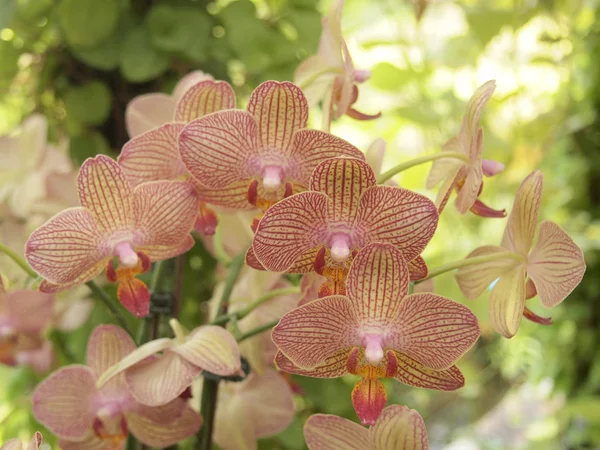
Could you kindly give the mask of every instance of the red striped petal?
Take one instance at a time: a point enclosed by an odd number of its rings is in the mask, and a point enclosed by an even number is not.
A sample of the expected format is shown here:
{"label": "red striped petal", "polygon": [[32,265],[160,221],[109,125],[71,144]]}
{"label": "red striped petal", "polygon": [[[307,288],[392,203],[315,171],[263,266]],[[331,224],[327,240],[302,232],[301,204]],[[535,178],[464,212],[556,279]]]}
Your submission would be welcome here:
{"label": "red striped petal", "polygon": [[90,210],[94,217],[99,230],[103,232],[113,232],[117,230],[127,229],[132,225],[133,217],[133,193],[132,188],[122,168],[110,157],[103,155],[99,155],[93,158],[88,158],[81,166],[77,181],[80,204]]}
{"label": "red striped petal", "polygon": [[324,192],[330,199],[327,208],[328,216],[330,220],[354,222],[362,195],[370,187],[377,183],[373,171],[367,163],[361,160],[348,158],[335,158],[324,161],[316,166],[309,184],[309,190]]}
{"label": "red striped petal", "polygon": [[309,369],[323,363],[329,358],[347,347],[360,345],[359,325],[354,315],[348,298],[341,296],[330,296],[306,304],[291,311],[283,316],[278,325],[273,329],[272,339],[281,351],[295,364],[304,369]]}
{"label": "red striped petal", "polygon": [[428,368],[407,356],[400,353],[396,353],[398,363],[397,370],[393,377],[397,380],[403,383],[411,386],[436,390],[450,391],[458,389],[464,386],[464,377],[458,368],[454,366],[444,370],[436,370]]}
{"label": "red striped petal", "polygon": [[419,255],[429,242],[436,229],[438,221],[438,212],[433,202],[421,195],[405,189],[388,186],[375,186],[366,190],[360,200],[357,223],[365,229],[367,238],[370,242],[381,242],[393,244],[400,249],[405,260],[410,261]]}
{"label": "red striped petal", "polygon": [[163,93],[151,93],[138,96],[128,103],[125,113],[125,119],[128,135],[133,138],[172,121],[175,109],[175,100],[170,96]]}
{"label": "red striped petal", "polygon": [[538,216],[542,192],[543,182],[543,174],[539,171],[535,171],[530,174],[521,184],[516,194],[512,209],[510,213],[505,231],[503,237],[501,245],[510,250],[525,255],[529,252],[534,238],[538,220]]}
{"label": "red striped petal", "polygon": [[73,285],[87,282],[103,271],[106,259],[110,255],[102,248],[100,234],[94,218],[91,212],[84,208],[78,207],[64,210],[32,233],[26,245],[25,254],[27,260],[33,269],[52,284],[65,285]]}
{"label": "red striped petal", "polygon": [[537,241],[528,259],[527,268],[527,274],[535,284],[540,300],[545,307],[552,307],[563,301],[575,288],[582,280],[586,267],[582,251],[573,241],[562,228],[552,222],[545,221],[541,224]]}
{"label": "red striped petal", "polygon": [[401,300],[408,292],[409,274],[401,252],[390,244],[376,244],[365,246],[355,258],[349,271],[346,282],[347,295],[350,300],[355,315],[361,323],[376,323],[380,326],[394,321],[400,310]]}
{"label": "red striped petal", "polygon": [[347,366],[348,357],[353,347],[349,347],[339,351],[332,356],[328,357],[324,362],[310,369],[303,369],[297,366],[281,352],[277,352],[275,359],[275,365],[282,371],[303,376],[319,378],[338,378],[348,373]]}
{"label": "red striped petal", "polygon": [[117,292],[118,299],[126,309],[138,318],[147,316],[149,314],[150,300],[150,293],[148,288],[144,282],[136,278],[130,278],[130,279],[119,282]]}
{"label": "red striped petal", "polygon": [[[333,415],[317,414],[313,414],[306,422],[304,429],[304,434],[306,443],[310,450],[370,450],[373,448],[372,437],[367,428],[361,426],[356,423],[344,418]],[[390,449],[395,447],[385,447]]]}
{"label": "red striped petal", "polygon": [[175,113],[175,121],[179,122],[188,123],[195,119],[199,118],[217,111],[235,108],[236,99],[234,90],[227,82],[223,81],[204,80],[188,88],[183,96],[177,105]]}
{"label": "red striped petal", "polygon": [[425,261],[421,256],[418,256],[413,259],[407,263],[407,265],[410,275],[410,280],[415,281],[420,280],[428,275],[428,268]]}
{"label": "red striped petal", "polygon": [[476,316],[466,307],[449,299],[430,293],[411,294],[402,300],[399,313],[395,321],[395,325],[386,340],[386,344],[396,351],[406,355],[427,367],[439,370],[448,368],[473,346],[480,334]]}
{"label": "red striped petal", "polygon": [[175,256],[193,228],[197,216],[198,202],[193,185],[189,182],[155,181],[138,186],[134,192],[134,206],[136,230],[142,237],[138,250],[143,252],[152,260],[156,260],[156,256],[162,256],[169,246],[172,250],[170,256]]}
{"label": "red striped petal", "polygon": [[98,379],[108,368],[122,360],[125,356],[135,350],[136,346],[129,334],[119,327],[114,325],[99,325],[93,331],[88,341],[86,356],[86,363],[94,372]]}
{"label": "red striped petal", "polygon": [[249,203],[247,195],[248,193],[249,180],[245,179],[242,179],[231,184],[224,188],[217,189],[213,190],[200,187],[196,187],[200,201],[213,205],[215,205],[236,210],[247,210],[252,209],[255,207]]}
{"label": "red striped petal", "polygon": [[363,425],[374,425],[385,406],[387,402],[387,395],[383,383],[378,379],[367,379],[363,378],[356,383],[352,393],[352,402],[355,410]]}
{"label": "red striped petal", "polygon": [[294,135],[294,144],[292,150],[291,157],[296,160],[299,167],[299,175],[296,179],[303,184],[307,185],[315,167],[321,162],[325,160],[342,156],[362,160],[364,160],[364,155],[359,149],[346,141],[331,134],[318,130],[311,130],[305,129],[297,131]]}
{"label": "red striped petal", "polygon": [[279,272],[285,272],[308,251],[316,247],[324,242],[327,225],[326,220],[327,197],[323,194],[318,192],[303,192],[284,199],[269,208],[259,223],[253,242],[254,253],[263,266],[269,270]]}
{"label": "red striped petal", "polygon": [[162,448],[176,444],[181,441],[196,434],[202,424],[202,419],[200,415],[189,407],[186,407],[181,416],[173,421],[169,421],[170,417],[158,418],[147,417],[140,414],[132,413],[127,414],[127,424],[132,434],[143,443],[151,447]]}
{"label": "red striped petal", "polygon": [[185,124],[175,123],[169,123],[147,132],[127,142],[123,147],[117,161],[122,168],[132,186],[148,181],[167,180],[174,179],[187,172],[179,156],[178,137]]}
{"label": "red striped petal", "polygon": [[300,88],[289,82],[266,81],[257,87],[251,95],[247,109],[250,114],[255,118],[258,125],[260,147],[266,151],[271,151],[276,148],[279,153],[290,155],[294,132],[306,127],[308,118],[308,105],[305,97]]}
{"label": "red striped petal", "polygon": [[241,180],[248,180],[255,175],[256,168],[251,165],[252,161],[258,154],[258,126],[252,115],[244,111],[236,110],[229,110],[214,113],[193,121],[184,127],[179,138],[179,144],[182,161],[193,177],[204,186],[213,189],[222,189]]}
{"label": "red striped petal", "polygon": [[429,450],[429,444],[425,424],[423,419],[418,412],[401,405],[391,405],[383,410],[378,419],[372,431],[374,435],[375,445],[375,449],[422,450]]}

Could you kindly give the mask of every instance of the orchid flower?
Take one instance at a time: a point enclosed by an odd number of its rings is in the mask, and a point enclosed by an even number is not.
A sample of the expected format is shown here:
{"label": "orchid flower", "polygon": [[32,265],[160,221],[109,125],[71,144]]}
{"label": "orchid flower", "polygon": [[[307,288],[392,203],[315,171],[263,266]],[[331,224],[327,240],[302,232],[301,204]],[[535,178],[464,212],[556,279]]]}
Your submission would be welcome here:
{"label": "orchid flower", "polygon": [[141,404],[134,399],[128,389],[124,375],[120,375],[101,388],[96,387],[97,380],[104,371],[136,349],[134,342],[124,330],[114,325],[100,325],[94,329],[87,345],[87,365],[69,365],[55,372],[38,385],[33,394],[33,415],[60,439],[60,447],[65,450],[123,449],[129,432],[146,445],[161,448],[171,445],[196,433],[202,422],[200,416],[189,407],[183,399],[176,399],[160,407],[150,407]]}
{"label": "orchid flower", "polygon": [[[49,293],[58,292],[91,280],[105,269],[109,281],[118,282],[118,297],[122,304],[132,313],[139,317],[149,314],[149,292],[147,286],[135,277],[149,269],[151,261],[163,260],[184,253],[195,244],[190,234],[196,215],[198,199],[193,193],[193,186],[187,182],[162,181],[146,183],[133,188],[118,164],[108,156],[100,155],[85,161],[80,170],[78,181],[78,189],[81,207],[70,208],[58,214],[32,233],[26,245],[26,257],[31,267],[45,279],[40,286],[41,291]],[[117,258],[120,266],[114,267],[113,258]]]}
{"label": "orchid flower", "polygon": [[173,121],[178,104],[189,89],[196,84],[206,80],[213,80],[212,76],[201,71],[197,70],[188,74],[177,83],[171,95],[163,93],[150,93],[137,96],[131,100],[127,106],[125,113],[126,128],[130,138],[134,138],[154,129]]}
{"label": "orchid flower", "polygon": [[114,377],[124,373],[126,383],[134,398],[144,405],[155,406],[163,405],[177,398],[190,387],[195,377],[205,370],[221,376],[235,375],[241,373],[241,364],[239,350],[234,337],[223,328],[216,326],[201,326],[194,329],[188,335],[174,318],[170,322],[176,338],[162,338],[146,343],[109,367],[96,384],[101,388]]}
{"label": "orchid flower", "polygon": [[417,411],[398,405],[391,405],[383,410],[374,425],[367,429],[347,419],[333,415],[315,414],[308,419],[304,427],[304,433],[307,444],[310,450],[403,450],[429,450],[429,445],[424,421]]}
{"label": "orchid flower", "polygon": [[[0,450],[23,450],[23,442],[19,439],[11,439],[3,444],[0,448]],[[39,450],[42,443],[42,435],[40,432],[36,432],[28,444],[25,450]]]}
{"label": "orchid flower", "polygon": [[495,81],[488,81],[478,88],[469,101],[466,110],[458,136],[452,138],[442,146],[442,152],[453,153],[453,157],[438,159],[433,164],[427,180],[427,188],[431,189],[439,183],[443,182],[436,199],[436,205],[441,212],[445,206],[453,188],[458,192],[455,204],[458,211],[463,215],[469,210],[482,217],[502,217],[506,215],[504,210],[494,210],[478,199],[482,189],[482,175],[493,176],[504,170],[504,164],[495,161],[482,159],[483,145],[483,129],[479,127],[479,122],[483,109],[495,90]]}
{"label": "orchid flower", "polygon": [[47,183],[49,177],[56,175],[64,175],[72,171],[73,167],[66,153],[66,148],[61,148],[48,144],[47,139],[48,124],[46,118],[39,114],[33,114],[26,119],[21,126],[8,136],[0,136],[0,203],[6,202],[11,213],[22,219],[26,219],[42,206],[43,201],[48,195],[51,184]]}
{"label": "orchid flower", "polygon": [[351,117],[360,120],[368,120],[380,117],[381,113],[370,115],[362,113],[352,107],[358,97],[358,89],[357,84],[368,80],[372,74],[368,71],[355,69],[346,43],[342,36],[341,25],[342,11],[345,0],[333,0],[328,15],[322,19],[322,31],[317,54],[306,59],[303,63],[299,65],[294,75],[294,82],[303,88],[311,106],[316,104],[326,97],[327,93],[331,92],[332,100],[333,117],[337,119],[346,114]]}
{"label": "orchid flower", "polygon": [[480,335],[476,317],[465,307],[439,295],[424,293],[408,295],[409,273],[401,251],[391,244],[373,243],[363,248],[354,259],[347,278],[347,296],[335,295],[312,301],[284,315],[273,331],[272,338],[281,352],[276,359],[279,368],[285,371],[307,376],[333,378],[349,373],[361,376],[352,393],[353,405],[363,424],[374,425],[388,399],[381,378],[394,378],[408,385],[443,390],[452,390],[462,387],[464,380],[458,368],[453,365],[473,344]]}
{"label": "orchid flower", "polygon": [[[143,123],[151,123],[158,126],[134,137],[124,145],[118,160],[133,186],[149,181],[168,180],[191,178],[181,160],[178,141],[180,133],[186,124],[195,119],[220,110],[235,108],[235,93],[228,83],[205,78],[193,84],[187,81],[177,88],[173,97],[168,97],[168,101],[176,104],[169,111],[170,116],[161,123],[149,120]],[[210,191],[194,182],[200,201],[195,228],[201,233],[209,235],[213,234],[217,225],[217,218],[214,211],[208,207],[206,203],[214,203],[227,194],[220,191]],[[164,94],[149,94],[154,97],[140,98],[141,105],[131,107],[136,111],[143,107],[156,107],[157,102],[164,103]],[[160,113],[161,120],[165,119],[162,111]]]}
{"label": "orchid flower", "polygon": [[284,199],[270,208],[259,223],[247,261],[253,267],[279,272],[306,273],[314,270],[330,279],[321,289],[320,296],[344,293],[344,280],[353,255],[367,244],[374,242],[392,243],[401,250],[415,279],[422,278],[427,270],[425,263],[419,255],[432,237],[438,222],[438,214],[434,204],[425,197],[405,189],[377,185],[373,170],[363,161],[347,158],[325,160],[317,166],[309,182],[309,190]]}
{"label": "orchid flower", "polygon": [[517,334],[522,315],[536,322],[548,324],[550,320],[538,317],[525,306],[525,300],[538,294],[543,307],[551,308],[562,302],[581,281],[586,267],[582,252],[565,231],[553,222],[545,221],[540,224],[537,240],[534,244],[543,184],[543,174],[539,171],[534,171],[523,181],[516,195],[500,246],[483,246],[470,253],[467,258],[488,256],[489,260],[476,265],[471,265],[460,268],[456,275],[459,286],[467,298],[474,299],[487,289],[493,281],[497,280],[491,292],[490,301],[490,316],[492,327],[507,339]]}
{"label": "orchid flower", "polygon": [[[279,274],[271,272],[258,271],[247,268],[242,273],[234,287],[228,302],[228,313],[234,313],[242,311],[262,296],[281,289],[291,288],[292,284]],[[283,294],[274,296],[253,309],[243,317],[235,322],[238,331],[243,334],[278,319],[284,314],[298,305],[298,293]],[[253,371],[261,375],[272,365],[277,349],[272,341],[269,333],[262,333],[244,340],[239,345],[241,354],[247,359]],[[220,283],[214,289],[213,296],[210,301],[211,311],[215,311],[224,289],[224,283]]]}
{"label": "orchid flower", "polygon": [[267,81],[258,86],[252,94],[246,111],[238,110],[221,111],[195,120],[183,128],[179,139],[180,151],[183,162],[190,174],[201,184],[212,190],[221,190],[222,196],[213,200],[213,204],[234,209],[242,209],[254,206],[263,211],[276,202],[294,193],[305,190],[312,171],[319,162],[331,157],[344,156],[365,159],[359,149],[339,138],[321,131],[305,129],[308,118],[308,105],[303,93],[298,87],[288,82]]}
{"label": "orchid flower", "polygon": [[51,323],[54,304],[53,296],[30,290],[17,290],[12,292],[0,294],[0,363],[10,366],[25,365],[33,367],[37,372],[42,373],[49,369],[53,359],[52,345],[44,337],[44,332]]}
{"label": "orchid flower", "polygon": [[[294,407],[293,394],[285,378],[274,369],[268,368],[261,376],[255,372],[251,372],[247,378],[239,382],[220,381],[219,386],[216,407],[216,413],[214,429],[214,441],[222,450],[257,450],[257,439],[273,436],[285,430],[292,421],[294,416]],[[202,396],[201,383],[194,383],[195,398]],[[194,400],[194,405],[200,403]]]}

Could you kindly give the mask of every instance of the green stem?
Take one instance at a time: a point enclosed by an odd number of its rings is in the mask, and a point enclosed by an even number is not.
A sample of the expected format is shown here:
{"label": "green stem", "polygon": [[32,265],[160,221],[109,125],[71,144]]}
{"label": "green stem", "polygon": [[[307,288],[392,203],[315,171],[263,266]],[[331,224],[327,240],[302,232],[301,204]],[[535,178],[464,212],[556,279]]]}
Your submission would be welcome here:
{"label": "green stem", "polygon": [[236,282],[244,265],[245,260],[246,250],[244,250],[232,260],[227,277],[225,281],[225,286],[217,307],[216,312],[217,317],[226,313],[229,301]]}
{"label": "green stem", "polygon": [[27,263],[27,262],[16,253],[8,247],[2,243],[0,243],[0,250],[5,254],[14,262],[26,272],[30,277],[35,278],[39,276]]}
{"label": "green stem", "polygon": [[440,159],[449,158],[460,160],[465,162],[469,162],[468,156],[459,152],[440,152],[435,154],[418,157],[400,164],[387,171],[380,175],[377,181],[378,185],[384,183],[400,172],[421,164]]}
{"label": "green stem", "polygon": [[315,73],[304,81],[303,83],[299,83],[298,86],[301,90],[305,90],[308,87],[317,79],[322,76],[330,73],[333,75],[343,75],[342,71],[332,67],[323,70]]}
{"label": "green stem", "polygon": [[149,288],[152,294],[156,293],[160,279],[161,274],[164,261],[159,261],[155,263],[153,270]]}
{"label": "green stem", "polygon": [[102,301],[116,321],[118,322],[120,326],[124,329],[131,335],[131,331],[129,328],[125,319],[121,314],[119,310],[118,306],[115,305],[114,301],[103,289],[98,286],[96,282],[92,280],[86,283],[86,284],[92,291],[95,296],[101,301]]}
{"label": "green stem", "polygon": [[53,330],[50,335],[51,340],[53,343],[60,351],[66,359],[68,364],[72,364],[77,362],[77,359],[73,353],[68,346],[64,336],[61,332],[57,330]]}
{"label": "green stem", "polygon": [[222,325],[235,318],[237,320],[241,320],[262,304],[271,299],[280,296],[291,294],[296,294],[300,292],[299,287],[296,286],[292,287],[271,290],[260,297],[243,309],[239,311],[228,314],[222,315],[214,319],[211,323],[213,325]]}
{"label": "green stem", "polygon": [[225,249],[223,244],[222,235],[222,227],[217,226],[217,227],[213,236],[213,247],[216,259],[223,265],[228,266],[232,261]]}
{"label": "green stem", "polygon": [[247,339],[264,332],[269,330],[276,326],[278,324],[279,320],[275,320],[264,325],[256,328],[248,332],[243,334],[237,338],[237,342],[239,343]]}
{"label": "green stem", "polygon": [[428,274],[425,278],[418,280],[414,282],[415,285],[444,273],[463,267],[484,263],[502,258],[508,258],[513,259],[518,262],[523,262],[524,258],[522,255],[507,251],[508,252],[495,253],[493,254],[476,257],[467,258],[449,263],[430,270]]}

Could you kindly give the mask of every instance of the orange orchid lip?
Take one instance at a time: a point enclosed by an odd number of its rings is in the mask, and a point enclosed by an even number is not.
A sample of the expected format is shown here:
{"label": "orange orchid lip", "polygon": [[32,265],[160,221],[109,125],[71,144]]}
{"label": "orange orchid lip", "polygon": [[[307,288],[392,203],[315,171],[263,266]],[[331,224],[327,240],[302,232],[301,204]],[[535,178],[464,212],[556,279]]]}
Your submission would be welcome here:
{"label": "orange orchid lip", "polygon": [[109,282],[118,283],[117,294],[118,298],[125,308],[137,317],[144,317],[149,314],[150,302],[150,293],[148,287],[140,280],[135,277],[146,272],[150,269],[151,264],[147,255],[142,252],[136,252],[136,264],[131,267],[121,265],[115,268],[112,258],[108,263],[106,269],[106,276]]}

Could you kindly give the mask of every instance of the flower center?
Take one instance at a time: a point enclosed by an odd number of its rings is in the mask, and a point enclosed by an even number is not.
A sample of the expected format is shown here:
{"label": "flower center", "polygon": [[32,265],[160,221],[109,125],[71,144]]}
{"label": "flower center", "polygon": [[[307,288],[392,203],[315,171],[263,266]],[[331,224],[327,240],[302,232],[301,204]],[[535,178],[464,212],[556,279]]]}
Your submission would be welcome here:
{"label": "flower center", "polygon": [[366,334],[363,339],[363,345],[365,348],[365,359],[368,363],[376,366],[380,364],[383,359],[384,355],[384,351],[382,345],[382,336],[377,334]]}
{"label": "flower center", "polygon": [[97,437],[106,442],[109,446],[108,448],[112,450],[118,450],[123,449],[126,440],[128,436],[128,429],[126,421],[124,417],[120,416],[121,417],[98,417],[94,420],[93,429]]}
{"label": "flower center", "polygon": [[276,166],[266,166],[263,171],[263,187],[265,191],[269,193],[273,193],[277,191],[280,187],[282,183],[282,171],[280,167]]}
{"label": "flower center", "polygon": [[330,244],[330,254],[333,261],[340,263],[346,261],[349,257],[351,253],[350,246],[350,240],[348,235],[344,233],[336,233],[331,237]]}
{"label": "flower center", "polygon": [[124,241],[117,244],[115,248],[115,256],[119,257],[120,264],[126,267],[135,267],[138,262],[138,256],[132,246],[130,242]]}

